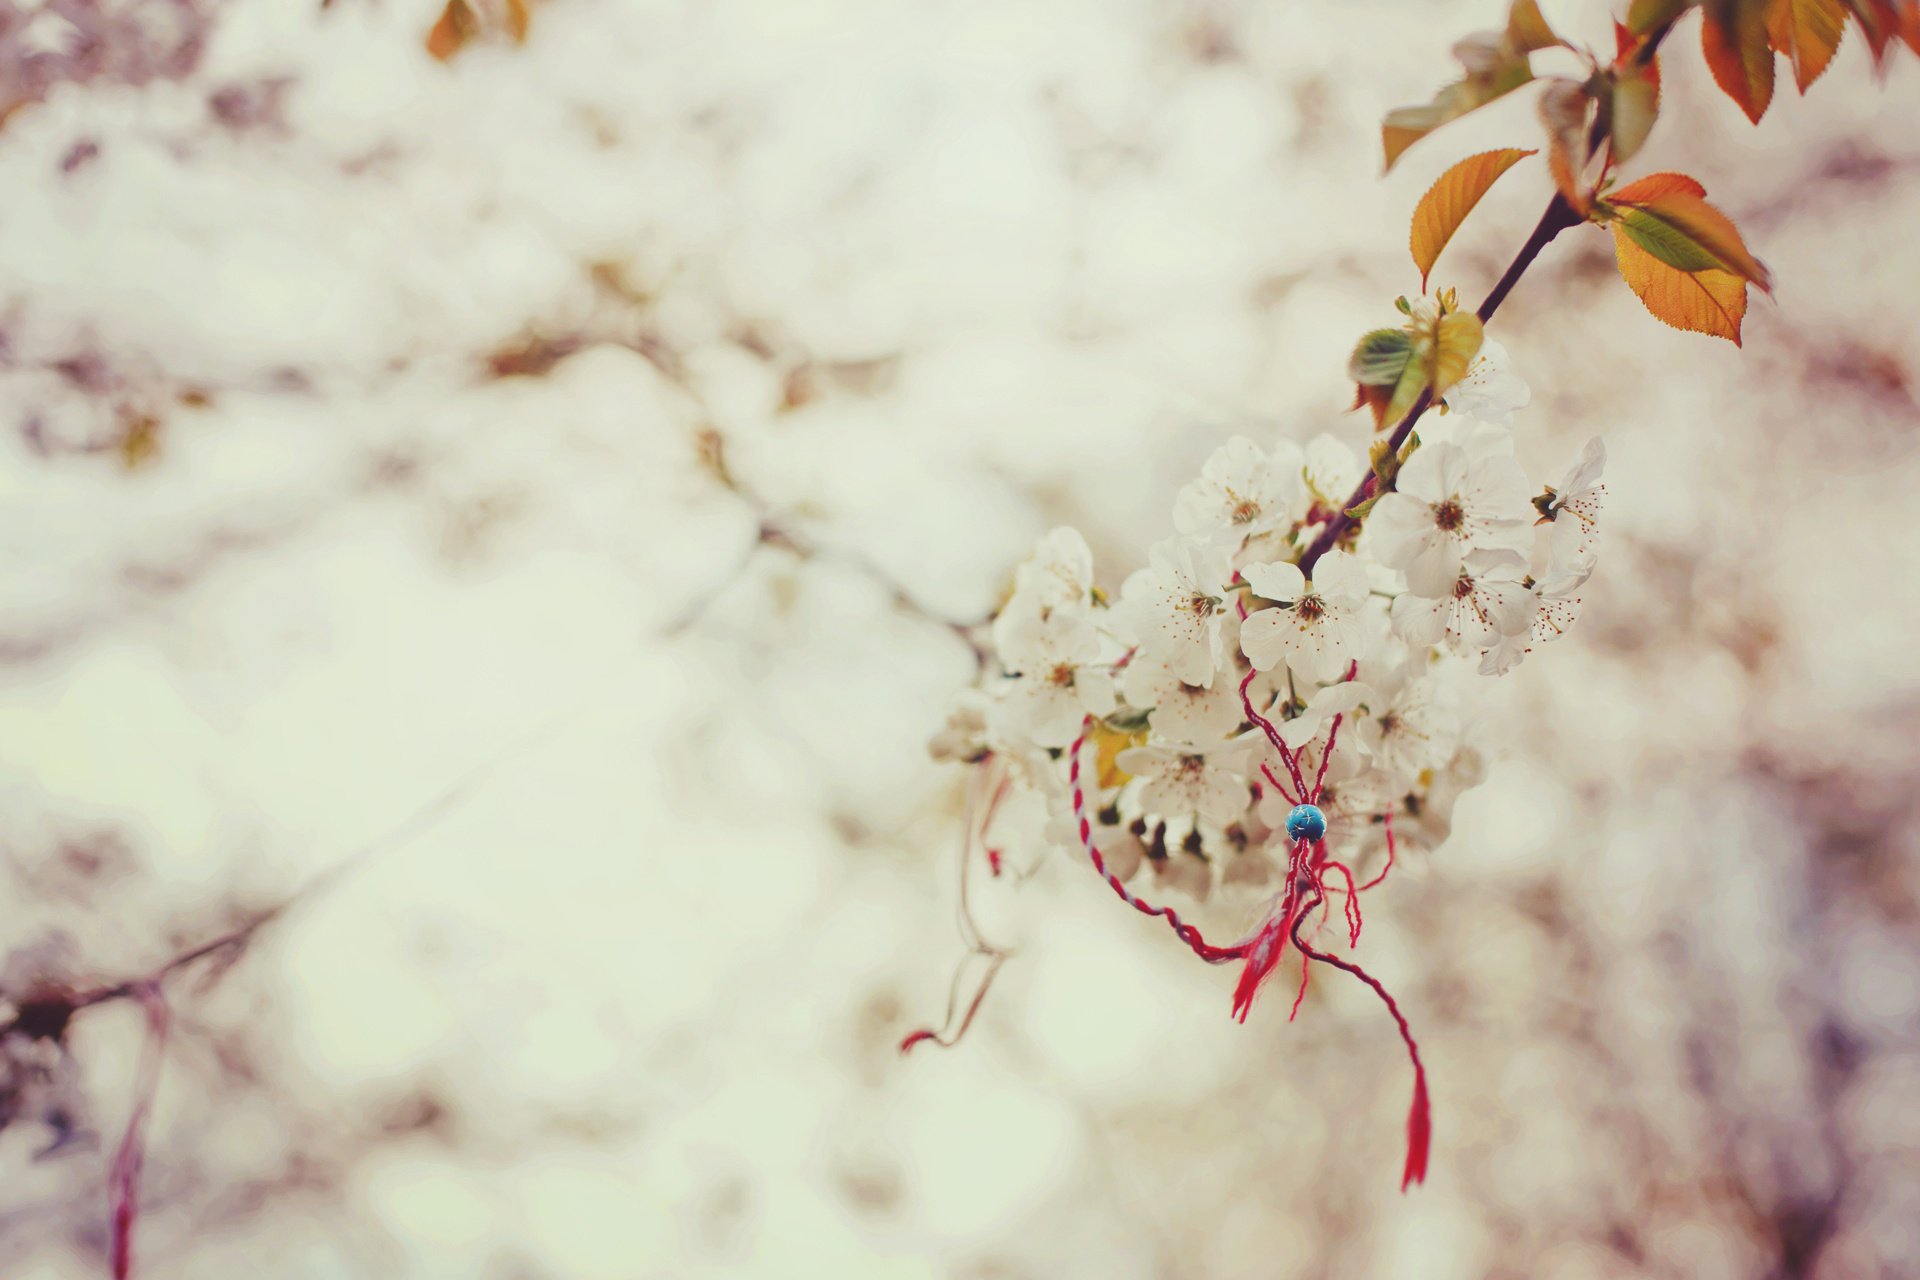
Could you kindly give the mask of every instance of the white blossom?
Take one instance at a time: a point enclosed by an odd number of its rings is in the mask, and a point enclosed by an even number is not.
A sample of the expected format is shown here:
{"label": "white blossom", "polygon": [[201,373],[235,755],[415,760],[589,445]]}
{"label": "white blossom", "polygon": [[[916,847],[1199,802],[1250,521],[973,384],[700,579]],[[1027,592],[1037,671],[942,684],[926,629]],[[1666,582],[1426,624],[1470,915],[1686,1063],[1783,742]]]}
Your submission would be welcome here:
{"label": "white blossom", "polygon": [[1530,387],[1513,369],[1506,349],[1498,341],[1485,339],[1460,381],[1450,388],[1442,399],[1449,411],[1485,423],[1501,427],[1511,426],[1512,414],[1530,402]]}
{"label": "white blossom", "polygon": [[1359,455],[1344,443],[1330,434],[1322,433],[1310,441],[1305,451],[1303,474],[1308,497],[1311,501],[1331,511],[1340,511],[1365,474],[1365,466]]}
{"label": "white blossom", "polygon": [[[992,628],[1000,668],[986,677],[986,694],[958,702],[935,750],[959,760],[1005,760],[994,835],[1017,814],[1036,842],[1077,849],[1080,839],[1058,749],[1073,743],[1091,714],[1134,736],[1086,816],[1113,872],[1124,879],[1150,864],[1160,887],[1203,899],[1220,884],[1270,890],[1292,852],[1284,830],[1294,802],[1308,797],[1327,815],[1329,856],[1356,871],[1373,866],[1390,829],[1430,848],[1448,835],[1455,798],[1478,779],[1479,755],[1466,746],[1447,651],[1502,673],[1573,624],[1594,565],[1604,449],[1593,441],[1558,490],[1529,485],[1505,422],[1528,396],[1497,344],[1488,343],[1382,496],[1360,518],[1360,538],[1329,548],[1306,572],[1298,564],[1318,525],[1341,509],[1367,472],[1361,456],[1331,436],[1266,450],[1244,436],[1227,441],[1180,492],[1173,520],[1180,532],[1152,546],[1148,565],[1128,577],[1113,608],[1093,587],[1092,557],[1080,535],[1060,528],[1041,538]],[[1280,742],[1245,726],[1241,653],[1252,666],[1247,693]],[[1529,574],[1540,546],[1547,565],[1537,579]],[[1021,801],[1047,817],[1028,822]],[[1438,304],[1423,299],[1416,320]]]}
{"label": "white blossom", "polygon": [[1091,551],[1083,536],[1075,529],[1063,526],[1052,529],[1038,540],[1031,556],[1016,571],[1016,593],[1044,609],[1087,603],[1093,584],[1093,561]]}
{"label": "white blossom", "polygon": [[1578,619],[1583,599],[1578,593],[1591,574],[1594,562],[1591,554],[1575,556],[1570,563],[1551,567],[1548,574],[1530,588],[1530,625],[1516,633],[1501,636],[1483,652],[1479,670],[1483,675],[1502,675],[1512,670],[1534,648],[1558,639],[1568,631]]}
{"label": "white blossom", "polygon": [[1093,582],[1092,554],[1082,534],[1069,527],[1058,527],[1039,537],[1030,556],[1015,569],[1013,590],[993,622],[992,637],[997,647],[1005,648],[1007,631],[1030,627],[1035,620],[1044,620],[1058,610],[1084,615],[1090,606]]}
{"label": "white blossom", "polygon": [[981,689],[970,688],[959,691],[950,705],[946,724],[928,743],[929,753],[935,760],[973,763],[986,755],[990,748],[987,731],[991,700]]}
{"label": "white blossom", "polygon": [[1220,741],[1238,728],[1244,716],[1236,683],[1219,679],[1210,686],[1194,685],[1183,681],[1169,665],[1155,658],[1138,657],[1124,670],[1122,688],[1127,703],[1134,708],[1152,711],[1150,723],[1154,736],[1175,742],[1204,745]]}
{"label": "white blossom", "polygon": [[1236,541],[1288,522],[1303,492],[1301,450],[1290,442],[1281,442],[1270,454],[1247,437],[1235,436],[1208,458],[1201,475],[1180,490],[1174,510],[1174,525],[1182,533],[1194,537]]}
{"label": "white blossom", "polygon": [[1420,648],[1441,643],[1459,653],[1480,649],[1502,637],[1523,632],[1531,621],[1533,596],[1524,581],[1526,561],[1514,551],[1474,551],[1450,577],[1424,582],[1426,566],[1409,574],[1409,590],[1392,601],[1390,612],[1394,631],[1409,644]]}
{"label": "white blossom", "polygon": [[1368,698],[1371,690],[1356,681],[1340,681],[1317,690],[1308,698],[1306,704],[1291,717],[1277,723],[1275,727],[1288,747],[1297,751],[1318,737],[1336,715],[1349,715]]}
{"label": "white blossom", "polygon": [[1450,835],[1452,818],[1458,798],[1485,779],[1484,757],[1476,747],[1462,745],[1440,766],[1434,769],[1427,780],[1418,804],[1409,815],[1412,824],[1396,827],[1396,834],[1402,842],[1416,844],[1429,849],[1437,848]]}
{"label": "white blossom", "polygon": [[1241,571],[1256,595],[1279,602],[1281,606],[1250,613],[1241,625],[1241,648],[1257,670],[1269,670],[1284,660],[1289,668],[1304,679],[1321,682],[1337,679],[1358,656],[1366,634],[1361,612],[1370,595],[1366,571],[1354,555],[1337,549],[1327,552],[1316,564],[1311,582],[1295,564],[1284,562],[1250,565]]}
{"label": "white blossom", "polygon": [[1552,522],[1551,544],[1556,557],[1566,559],[1588,555],[1597,549],[1600,517],[1605,495],[1605,486],[1599,481],[1606,459],[1604,442],[1596,436],[1587,442],[1580,458],[1557,489],[1549,488],[1550,499],[1544,507],[1545,517]]}
{"label": "white blossom", "polygon": [[1366,521],[1369,545],[1384,563],[1430,583],[1449,580],[1474,550],[1505,550],[1523,554],[1531,548],[1534,511],[1529,501],[1527,477],[1515,459],[1490,447],[1471,449],[1452,443],[1435,443],[1418,448],[1399,473],[1397,490],[1381,496]]}
{"label": "white blossom", "polygon": [[1178,537],[1155,544],[1149,552],[1150,566],[1130,576],[1123,587],[1122,601],[1145,654],[1162,662],[1183,682],[1210,688],[1223,655],[1223,622],[1228,606],[1228,583],[1233,571],[1227,551]]}
{"label": "white blossom", "polygon": [[1085,618],[1060,609],[1043,618],[1023,614],[1008,631],[999,651],[1003,664],[1014,679],[1006,696],[1009,720],[1041,747],[1065,747],[1077,737],[1086,715],[1106,715],[1115,705],[1111,673],[1096,666],[1102,652],[1098,632]]}
{"label": "white blossom", "polygon": [[1225,826],[1241,817],[1249,806],[1250,792],[1244,773],[1253,745],[1245,737],[1203,750],[1150,746],[1131,748],[1120,753],[1115,763],[1142,781],[1137,801],[1146,812],[1171,818],[1197,815]]}
{"label": "white blossom", "polygon": [[1372,692],[1367,715],[1357,720],[1357,740],[1370,759],[1399,787],[1410,785],[1425,771],[1439,766],[1453,754],[1460,742],[1461,722],[1453,699],[1443,686],[1424,672],[1425,661],[1418,657],[1396,669],[1362,673]]}

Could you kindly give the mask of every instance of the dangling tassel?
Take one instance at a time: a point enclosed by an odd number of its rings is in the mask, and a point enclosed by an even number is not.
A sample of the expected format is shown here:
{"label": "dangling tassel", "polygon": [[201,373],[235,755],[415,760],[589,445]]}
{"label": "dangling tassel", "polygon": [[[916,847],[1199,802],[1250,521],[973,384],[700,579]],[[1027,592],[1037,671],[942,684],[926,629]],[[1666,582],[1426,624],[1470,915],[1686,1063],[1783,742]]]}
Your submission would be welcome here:
{"label": "dangling tassel", "polygon": [[1427,1171],[1431,1140],[1431,1110],[1424,1069],[1417,1044],[1406,1020],[1393,997],[1378,980],[1359,966],[1336,956],[1317,950],[1302,940],[1298,927],[1308,913],[1303,912],[1294,924],[1293,939],[1295,944],[1308,958],[1342,970],[1362,981],[1382,1000],[1395,1022],[1409,1055],[1415,1074],[1414,1091],[1408,1119],[1408,1143],[1401,1190],[1423,1182]]}
{"label": "dangling tassel", "polygon": [[1244,1024],[1260,987],[1275,968],[1284,952],[1289,925],[1283,912],[1270,919],[1258,932],[1248,947],[1246,961],[1235,989],[1232,1015],[1236,1021]]}
{"label": "dangling tassel", "polygon": [[1416,1053],[1414,1063],[1416,1073],[1413,1098],[1408,1120],[1408,1146],[1401,1190],[1405,1192],[1410,1185],[1423,1183],[1427,1172],[1431,1135],[1430,1105],[1424,1072]]}

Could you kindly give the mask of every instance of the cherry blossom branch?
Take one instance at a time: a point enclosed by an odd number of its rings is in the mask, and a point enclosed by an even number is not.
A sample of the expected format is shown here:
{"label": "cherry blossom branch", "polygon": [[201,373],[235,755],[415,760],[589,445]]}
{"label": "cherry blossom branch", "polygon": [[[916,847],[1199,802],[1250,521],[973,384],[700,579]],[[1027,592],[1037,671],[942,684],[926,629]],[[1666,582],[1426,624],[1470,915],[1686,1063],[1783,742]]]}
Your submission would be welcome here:
{"label": "cherry blossom branch", "polygon": [[[1489,321],[1542,250],[1562,231],[1579,225],[1586,220],[1558,190],[1533,231],[1476,312],[1483,325]],[[1368,474],[1298,562],[1302,572],[1310,575],[1314,564],[1360,522],[1347,513],[1376,494],[1377,476]],[[1431,407],[1434,397],[1429,384],[1394,428],[1387,445],[1387,454],[1398,454],[1420,417]],[[1659,48],[1683,14],[1684,10],[1649,31],[1628,59],[1627,66],[1637,69],[1651,63]],[[1602,141],[1610,141],[1608,124],[1603,114],[1596,114],[1588,139],[1589,152],[1596,150]],[[1395,482],[1390,478],[1377,492],[1391,492]],[[1613,163],[1610,151],[1606,163],[1609,169]]]}
{"label": "cherry blossom branch", "polygon": [[[1584,220],[1562,195],[1556,193],[1529,237],[1476,313],[1483,324],[1489,321],[1515,285],[1547,245],[1562,231],[1581,224]],[[1315,563],[1360,523],[1350,512],[1372,497],[1393,490],[1393,479],[1381,486],[1377,475],[1369,472],[1298,562],[1302,572],[1310,576]],[[1398,454],[1417,422],[1434,402],[1431,386],[1423,390],[1392,432],[1385,447],[1387,455]]]}

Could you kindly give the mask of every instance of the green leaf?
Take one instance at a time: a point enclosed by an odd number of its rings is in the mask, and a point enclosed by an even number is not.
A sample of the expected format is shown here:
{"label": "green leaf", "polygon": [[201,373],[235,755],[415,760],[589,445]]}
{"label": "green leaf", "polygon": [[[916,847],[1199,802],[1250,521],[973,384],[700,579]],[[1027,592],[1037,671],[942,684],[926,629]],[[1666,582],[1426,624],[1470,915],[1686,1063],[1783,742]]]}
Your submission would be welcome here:
{"label": "green leaf", "polygon": [[1395,386],[1394,391],[1381,416],[1380,427],[1385,427],[1397,424],[1411,408],[1427,384],[1426,371],[1419,362],[1409,361]]}
{"label": "green leaf", "polygon": [[1451,51],[1466,71],[1463,78],[1441,89],[1429,104],[1394,109],[1383,119],[1382,130],[1386,169],[1390,169],[1404,151],[1431,131],[1528,83],[1533,77],[1526,50],[1516,47],[1506,32],[1482,32],[1458,42]]}
{"label": "green leaf", "polygon": [[1536,0],[1513,0],[1509,15],[1506,37],[1509,46],[1523,53],[1527,53],[1559,45],[1563,42],[1546,21],[1539,8]]}
{"label": "green leaf", "polygon": [[1400,380],[1413,354],[1413,344],[1410,335],[1402,329],[1379,329],[1364,335],[1354,350],[1349,365],[1349,375],[1362,386],[1395,386]]}
{"label": "green leaf", "polygon": [[1624,163],[1637,153],[1648,137],[1658,116],[1660,97],[1659,82],[1643,75],[1617,81],[1612,96],[1610,126],[1615,162]]}
{"label": "green leaf", "polygon": [[1629,8],[1626,25],[1632,34],[1645,35],[1654,29],[1677,18],[1698,0],[1634,0]]}
{"label": "green leaf", "polygon": [[1726,270],[1726,265],[1678,228],[1650,213],[1636,208],[1617,209],[1619,226],[1635,244],[1662,262],[1679,270],[1690,273],[1705,270]]}

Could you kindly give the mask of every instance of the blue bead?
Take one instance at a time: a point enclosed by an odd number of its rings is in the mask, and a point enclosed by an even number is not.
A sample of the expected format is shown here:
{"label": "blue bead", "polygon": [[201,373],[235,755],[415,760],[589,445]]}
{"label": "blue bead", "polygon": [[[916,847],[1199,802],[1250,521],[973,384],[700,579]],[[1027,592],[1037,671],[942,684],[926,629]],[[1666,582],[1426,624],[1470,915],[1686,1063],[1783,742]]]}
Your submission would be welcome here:
{"label": "blue bead", "polygon": [[1318,841],[1325,837],[1327,823],[1323,811],[1315,805],[1303,804],[1294,807],[1288,817],[1286,827],[1289,838],[1296,841],[1304,838],[1309,841]]}

